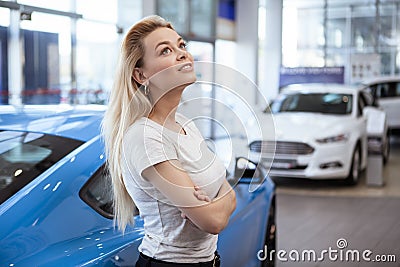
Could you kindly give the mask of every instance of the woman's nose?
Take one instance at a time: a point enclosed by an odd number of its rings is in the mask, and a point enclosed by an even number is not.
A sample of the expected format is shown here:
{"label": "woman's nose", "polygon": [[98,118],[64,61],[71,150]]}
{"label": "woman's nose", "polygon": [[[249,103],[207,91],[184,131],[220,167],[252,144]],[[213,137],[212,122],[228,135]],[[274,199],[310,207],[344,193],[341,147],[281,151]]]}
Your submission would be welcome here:
{"label": "woman's nose", "polygon": [[178,60],[182,60],[187,58],[187,53],[189,53],[185,50],[180,49],[178,55]]}

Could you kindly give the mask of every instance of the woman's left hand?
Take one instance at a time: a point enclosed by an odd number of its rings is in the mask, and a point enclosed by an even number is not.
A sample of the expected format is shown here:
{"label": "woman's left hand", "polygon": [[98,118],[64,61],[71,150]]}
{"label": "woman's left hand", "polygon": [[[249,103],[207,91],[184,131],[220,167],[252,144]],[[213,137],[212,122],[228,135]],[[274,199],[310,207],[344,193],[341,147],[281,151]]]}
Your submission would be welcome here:
{"label": "woman's left hand", "polygon": [[202,200],[207,202],[211,202],[211,200],[207,194],[204,190],[201,190],[201,188],[199,186],[195,185],[194,188],[195,189],[194,194],[197,198],[197,199]]}

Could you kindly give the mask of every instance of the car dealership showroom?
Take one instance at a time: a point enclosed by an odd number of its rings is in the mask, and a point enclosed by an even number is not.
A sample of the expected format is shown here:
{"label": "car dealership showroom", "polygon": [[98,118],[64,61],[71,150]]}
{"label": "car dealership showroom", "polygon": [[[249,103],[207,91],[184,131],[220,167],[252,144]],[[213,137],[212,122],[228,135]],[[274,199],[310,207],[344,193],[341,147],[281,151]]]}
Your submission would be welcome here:
{"label": "car dealership showroom", "polygon": [[0,267],[129,266],[222,266],[226,267],[285,266],[400,266],[400,0],[0,0]]}

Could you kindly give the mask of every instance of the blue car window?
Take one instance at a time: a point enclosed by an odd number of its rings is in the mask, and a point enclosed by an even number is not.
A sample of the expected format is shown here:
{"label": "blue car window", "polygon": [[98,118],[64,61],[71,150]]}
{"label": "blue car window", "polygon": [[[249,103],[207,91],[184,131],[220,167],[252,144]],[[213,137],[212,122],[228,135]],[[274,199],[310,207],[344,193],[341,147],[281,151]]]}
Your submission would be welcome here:
{"label": "blue car window", "polygon": [[[112,187],[111,180],[107,171],[106,165],[102,165],[92,176],[85,184],[80,191],[79,194],[82,200],[85,202],[97,212],[101,215],[112,220],[114,217],[112,193]],[[134,215],[140,214],[136,208]]]}
{"label": "blue car window", "polygon": [[16,131],[10,131],[0,130],[0,204],[7,200],[22,188],[52,166],[62,158],[81,145],[83,142],[77,140],[56,136],[39,133]]}

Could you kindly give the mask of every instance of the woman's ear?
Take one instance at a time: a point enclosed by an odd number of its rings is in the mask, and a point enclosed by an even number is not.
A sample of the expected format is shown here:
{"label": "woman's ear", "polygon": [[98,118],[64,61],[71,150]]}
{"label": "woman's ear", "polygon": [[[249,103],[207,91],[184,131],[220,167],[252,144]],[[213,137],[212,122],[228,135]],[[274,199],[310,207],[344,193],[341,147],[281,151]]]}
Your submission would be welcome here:
{"label": "woman's ear", "polygon": [[142,70],[140,70],[142,69],[137,67],[133,69],[135,70],[133,71],[132,76],[136,82],[140,84],[144,84],[145,83],[147,79],[144,75]]}

